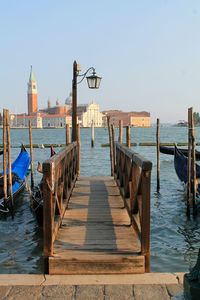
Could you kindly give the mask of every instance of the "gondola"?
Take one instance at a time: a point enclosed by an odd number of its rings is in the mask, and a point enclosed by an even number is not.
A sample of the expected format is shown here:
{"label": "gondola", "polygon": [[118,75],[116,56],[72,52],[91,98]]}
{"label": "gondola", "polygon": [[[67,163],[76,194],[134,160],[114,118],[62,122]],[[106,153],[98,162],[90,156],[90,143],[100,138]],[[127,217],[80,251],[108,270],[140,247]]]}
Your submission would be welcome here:
{"label": "gondola", "polygon": [[[39,226],[42,226],[43,224],[43,187],[43,177],[40,182],[37,186],[33,187],[31,195],[31,208],[36,217]],[[42,169],[40,164],[38,161],[38,164],[37,171],[41,173],[42,173]],[[51,146],[51,157],[56,154],[53,148],[53,146]]]}
{"label": "gondola", "polygon": [[[7,182],[8,189],[7,187],[7,194],[8,196],[5,200],[4,196],[4,192],[3,188],[4,184],[4,180],[3,171],[0,175],[0,213],[9,213],[10,210],[12,206],[11,198],[15,199],[16,197],[22,190],[25,186],[29,168],[30,164],[30,157],[24,146],[22,144],[21,150],[18,156],[11,166],[12,178],[12,197],[11,197],[8,184]],[[7,176],[8,178],[8,173]]]}
{"label": "gondola", "polygon": [[[174,147],[160,146],[160,152],[165,154],[174,155],[175,148]],[[180,152],[186,156],[187,158],[188,154],[188,149],[180,148],[178,148],[179,152]],[[200,160],[200,152],[196,150],[196,160]]]}
{"label": "gondola", "polygon": [[[181,182],[183,182],[185,185],[187,182],[187,177],[188,159],[175,145],[174,150],[174,154],[175,152],[174,159],[174,165],[176,173]],[[199,179],[200,179],[200,167],[197,163],[196,165],[196,178]],[[199,183],[197,187],[198,193],[200,193],[200,185]]]}

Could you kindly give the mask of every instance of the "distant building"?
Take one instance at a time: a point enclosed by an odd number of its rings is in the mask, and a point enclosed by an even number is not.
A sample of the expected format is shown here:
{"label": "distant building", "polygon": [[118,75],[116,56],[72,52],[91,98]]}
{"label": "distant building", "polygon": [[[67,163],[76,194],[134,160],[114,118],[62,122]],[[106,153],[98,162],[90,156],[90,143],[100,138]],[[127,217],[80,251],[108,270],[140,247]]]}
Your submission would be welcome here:
{"label": "distant building", "polygon": [[43,128],[53,128],[51,127],[60,128],[67,126],[65,125],[68,124],[71,128],[72,120],[71,116],[65,114],[61,115],[62,114],[44,114],[42,118],[42,122]]}
{"label": "distant building", "polygon": [[125,112],[118,110],[108,110],[110,111],[105,111],[102,113],[106,116],[103,117],[103,123],[105,127],[107,123],[107,116],[110,116],[110,122],[116,127],[120,126],[119,125],[119,120],[121,120],[123,121],[123,125],[125,126],[144,127],[149,127],[151,126],[151,122],[150,113],[148,112],[143,111],[141,112]]}
{"label": "distant building", "polygon": [[71,107],[70,105],[60,105],[59,100],[56,101],[56,106],[52,106],[51,103],[50,99],[48,99],[47,106],[47,108],[41,109],[38,111],[42,113],[53,114],[51,115],[56,114],[56,115],[61,114],[61,115],[66,114],[66,115],[70,113]]}
{"label": "distant building", "polygon": [[28,85],[28,93],[27,91],[28,97],[28,114],[29,116],[35,114],[33,113],[37,113],[38,109],[37,91],[37,85],[34,74],[32,70],[32,66],[31,65],[31,70]]}
{"label": "distant building", "polygon": [[69,124],[70,127],[72,122],[71,120],[71,116],[57,114],[54,115],[38,113],[36,114],[31,116],[23,115],[13,115],[15,114],[10,115],[10,126],[13,127],[21,127],[21,128],[30,126],[29,125],[29,121],[31,121],[31,124],[33,128],[53,128],[53,127],[57,128],[61,128],[65,127],[66,124]]}
{"label": "distant building", "polygon": [[29,116],[25,114],[18,115],[12,114],[10,114],[10,126],[15,128],[16,127],[22,128],[30,126],[29,125],[29,120],[31,123],[32,127],[37,128],[41,128],[43,127],[42,122],[42,118],[40,114],[39,113],[37,114],[31,115]]}
{"label": "distant building", "polygon": [[91,104],[87,105],[86,110],[86,111],[82,113],[82,127],[91,127],[92,123],[94,124],[94,127],[102,127],[102,121],[103,115],[99,110],[99,105],[96,103],[92,102]]}

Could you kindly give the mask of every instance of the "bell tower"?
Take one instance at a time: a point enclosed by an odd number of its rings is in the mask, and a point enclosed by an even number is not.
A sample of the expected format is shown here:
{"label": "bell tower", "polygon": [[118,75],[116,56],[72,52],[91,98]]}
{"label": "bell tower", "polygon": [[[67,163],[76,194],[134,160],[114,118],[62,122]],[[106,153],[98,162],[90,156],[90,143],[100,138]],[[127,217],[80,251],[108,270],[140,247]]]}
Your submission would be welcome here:
{"label": "bell tower", "polygon": [[34,74],[32,70],[32,65],[31,67],[30,76],[28,84],[28,93],[27,91],[28,97],[28,115],[31,115],[37,112],[38,110],[37,90],[37,86]]}

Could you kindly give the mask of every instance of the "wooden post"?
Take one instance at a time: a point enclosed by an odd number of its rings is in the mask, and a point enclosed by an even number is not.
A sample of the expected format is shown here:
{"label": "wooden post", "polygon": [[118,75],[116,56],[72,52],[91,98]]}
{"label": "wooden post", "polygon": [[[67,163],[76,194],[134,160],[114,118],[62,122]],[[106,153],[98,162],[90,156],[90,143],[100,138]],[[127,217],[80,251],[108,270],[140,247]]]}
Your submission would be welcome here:
{"label": "wooden post", "polygon": [[192,107],[188,109],[188,172],[187,191],[187,214],[189,217],[190,213],[190,208],[193,208],[193,214],[196,214],[197,210],[196,205],[196,188],[197,190],[196,183],[196,159],[195,144],[194,125],[193,109]]}
{"label": "wooden post", "polygon": [[7,154],[7,128],[6,130],[7,122],[7,110],[5,109],[3,109],[3,175],[3,184],[4,196],[4,200],[8,199],[7,198],[7,156],[6,158]]}
{"label": "wooden post", "polygon": [[80,145],[81,147],[80,138],[80,124],[77,124],[77,139],[78,153],[78,159],[77,157],[78,161],[78,165],[77,174],[79,178],[80,175]]}
{"label": "wooden post", "polygon": [[126,126],[126,145],[129,149],[131,145],[130,130],[130,126]]}
{"label": "wooden post", "polygon": [[151,177],[151,171],[149,170],[147,171],[142,171],[141,187],[142,193],[142,210],[141,231],[141,253],[146,256],[145,257],[145,272],[150,272],[150,197]]}
{"label": "wooden post", "polygon": [[94,145],[94,123],[92,120],[91,129],[91,146],[93,149]]}
{"label": "wooden post", "polygon": [[11,150],[10,133],[10,129],[9,112],[7,109],[6,115],[6,119],[7,135],[7,140],[8,156],[8,179],[9,189],[9,193],[8,197],[9,195],[11,202],[11,206],[13,210],[13,203],[12,186],[12,177],[11,160]]}
{"label": "wooden post", "polygon": [[111,133],[112,138],[113,152],[113,170],[115,173],[116,167],[116,154],[115,141],[115,137],[114,126],[112,123],[111,127],[111,131],[112,135]]}
{"label": "wooden post", "polygon": [[192,151],[191,156],[192,158],[191,163],[192,163],[191,167],[192,173],[191,171],[192,179],[191,183],[192,187],[192,202],[193,214],[196,214],[197,210],[196,203],[196,193],[197,189],[196,184],[196,152],[195,141],[194,124],[194,116],[193,111],[192,109],[191,118],[191,145]]}
{"label": "wooden post", "polygon": [[114,174],[114,168],[113,153],[113,149],[112,134],[110,122],[110,116],[107,116],[108,131],[109,135],[110,152],[111,170],[111,176],[115,175]]}
{"label": "wooden post", "polygon": [[32,128],[30,120],[29,122],[29,135],[30,147],[30,151],[31,167],[31,188],[32,190],[34,186],[34,182],[33,169],[33,152],[32,137]]}
{"label": "wooden post", "polygon": [[123,138],[123,120],[119,120],[119,143],[122,144]]}
{"label": "wooden post", "polygon": [[159,192],[160,188],[160,121],[161,120],[157,119],[157,124],[156,135],[156,139],[157,155],[157,192]]}
{"label": "wooden post", "polygon": [[69,124],[66,124],[66,145],[69,145],[70,143],[70,128]]}

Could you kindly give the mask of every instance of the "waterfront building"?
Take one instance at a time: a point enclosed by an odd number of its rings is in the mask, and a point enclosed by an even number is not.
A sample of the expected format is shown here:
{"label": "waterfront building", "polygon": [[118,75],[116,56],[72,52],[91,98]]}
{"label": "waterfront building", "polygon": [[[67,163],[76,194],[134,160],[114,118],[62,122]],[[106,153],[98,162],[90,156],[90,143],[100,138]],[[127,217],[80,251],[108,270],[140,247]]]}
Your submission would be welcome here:
{"label": "waterfront building", "polygon": [[82,123],[82,127],[91,127],[92,123],[94,124],[94,127],[102,127],[102,121],[103,115],[100,111],[99,109],[99,105],[96,103],[93,102],[86,106],[86,111],[82,113],[81,119]]}
{"label": "waterfront building", "polygon": [[33,115],[19,114],[21,115],[11,114],[10,115],[10,127],[17,128],[17,127],[22,128],[28,127],[29,125],[29,120],[31,123],[32,127],[37,128],[41,128],[43,127],[42,122],[42,118],[41,114],[37,113]]}
{"label": "waterfront building", "polygon": [[119,125],[119,120],[122,120],[123,122],[123,126],[143,127],[149,127],[151,126],[151,122],[150,113],[145,111],[137,112],[124,112],[120,110],[110,110],[108,111],[104,111],[103,114],[104,114],[103,121],[104,126],[106,126],[107,122],[107,116],[110,116],[110,122],[116,127],[120,126]]}
{"label": "waterfront building", "polygon": [[29,76],[28,89],[28,93],[27,91],[28,97],[28,114],[29,116],[34,114],[37,113],[38,109],[37,85],[34,73],[33,72],[32,67],[31,65],[30,78]]}
{"label": "waterfront building", "polygon": [[72,120],[71,116],[64,114],[44,114],[42,118],[42,122],[43,128],[62,128],[66,126],[66,124],[69,124],[70,128],[72,124]]}

